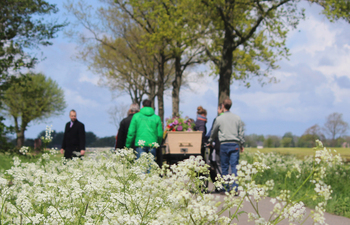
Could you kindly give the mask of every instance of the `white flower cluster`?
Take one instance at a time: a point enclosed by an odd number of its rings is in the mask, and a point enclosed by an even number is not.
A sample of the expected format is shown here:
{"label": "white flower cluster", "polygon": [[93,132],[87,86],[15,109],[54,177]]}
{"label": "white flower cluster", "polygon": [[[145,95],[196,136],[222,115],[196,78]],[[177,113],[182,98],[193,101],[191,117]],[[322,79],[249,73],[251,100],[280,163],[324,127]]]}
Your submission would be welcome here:
{"label": "white flower cluster", "polygon": [[42,139],[44,143],[49,143],[51,142],[53,137],[51,135],[53,131],[52,129],[52,125],[50,126],[46,126],[45,135],[46,136],[42,136],[41,139]]}
{"label": "white flower cluster", "polygon": [[[207,188],[205,184],[208,179],[209,167],[200,156],[190,158],[170,166],[165,164],[161,169],[155,162],[152,154],[143,154],[139,159],[135,160],[135,155],[132,149],[117,149],[113,154],[109,151],[96,153],[93,157],[87,157],[83,160],[77,159],[66,161],[49,161],[49,154],[43,154],[43,158],[34,163],[23,163],[15,156],[14,161],[14,166],[6,172],[7,176],[11,176],[11,182],[0,176],[0,204],[3,209],[0,213],[0,224],[134,224],[230,224],[240,215],[239,209],[247,202],[251,202],[255,211],[248,214],[250,220],[254,220],[256,224],[276,224],[285,218],[292,223],[302,221],[305,216],[305,208],[304,203],[293,199],[295,193],[284,189],[279,196],[272,200],[274,207],[271,218],[262,218],[258,211],[258,204],[261,199],[265,198],[274,186],[273,179],[261,184],[255,181],[256,177],[270,168],[277,159],[268,159],[261,154],[256,155],[256,161],[252,163],[243,160],[238,167],[238,176],[231,175],[218,178],[216,184],[220,186],[237,182],[239,195],[234,190],[227,194],[223,202],[219,202],[219,196],[206,193]],[[323,212],[326,201],[330,196],[331,191],[329,186],[322,182],[321,176],[316,176],[311,185],[315,185],[315,196],[323,201],[316,208],[312,215],[315,223],[324,224]],[[288,164],[288,168],[295,168],[289,176],[295,176],[302,172],[302,167]],[[234,207],[238,208],[230,217],[222,216],[224,212]],[[312,174],[321,172],[315,167]],[[324,164],[320,162],[319,166]]]}
{"label": "white flower cluster", "polygon": [[150,147],[159,148],[160,146],[157,142],[153,142]]}
{"label": "white flower cluster", "polygon": [[138,143],[139,146],[144,146],[145,142],[144,140],[139,140]]}
{"label": "white flower cluster", "polygon": [[29,147],[27,146],[22,146],[19,151],[21,154],[26,155],[29,151]]}
{"label": "white flower cluster", "polygon": [[56,148],[51,148],[49,152],[51,155],[54,155],[58,153],[58,149]]}

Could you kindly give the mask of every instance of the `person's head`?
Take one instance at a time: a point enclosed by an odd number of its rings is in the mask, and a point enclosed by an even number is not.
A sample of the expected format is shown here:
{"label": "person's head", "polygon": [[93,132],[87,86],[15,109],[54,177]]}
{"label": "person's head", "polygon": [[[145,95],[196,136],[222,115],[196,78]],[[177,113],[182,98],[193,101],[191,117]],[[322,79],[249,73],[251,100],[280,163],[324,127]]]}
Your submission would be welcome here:
{"label": "person's head", "polygon": [[223,104],[222,104],[225,111],[229,111],[232,105],[232,103],[231,99],[227,98],[223,101]]}
{"label": "person's head", "polygon": [[218,106],[217,113],[218,111],[218,115],[219,114],[223,113],[223,105],[221,102]]}
{"label": "person's head", "polygon": [[148,99],[145,99],[145,101],[144,99],[142,103],[143,107],[151,107],[152,105],[152,101]]}
{"label": "person's head", "polygon": [[197,107],[197,114],[205,116],[207,115],[207,111],[205,109],[204,110],[202,106],[198,106],[200,107]]}
{"label": "person's head", "polygon": [[134,103],[132,105],[131,103],[128,114],[134,114],[138,112],[139,112],[140,109],[138,104]]}
{"label": "person's head", "polygon": [[72,122],[73,120],[73,123],[76,119],[76,115],[77,117],[76,111],[73,109],[72,109],[69,114],[69,116]]}

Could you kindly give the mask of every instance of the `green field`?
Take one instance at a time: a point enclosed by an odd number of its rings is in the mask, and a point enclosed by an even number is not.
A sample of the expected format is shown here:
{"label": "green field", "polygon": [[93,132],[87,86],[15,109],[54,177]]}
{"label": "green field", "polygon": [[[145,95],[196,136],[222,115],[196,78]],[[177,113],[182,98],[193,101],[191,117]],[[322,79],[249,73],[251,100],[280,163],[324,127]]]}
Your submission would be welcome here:
{"label": "green field", "polygon": [[[27,156],[20,155],[16,154],[6,154],[0,153],[0,173],[4,173],[4,172],[12,167],[13,163],[13,157],[18,157],[21,161],[22,162],[29,162],[27,163],[35,162],[40,158],[42,154],[39,154],[31,157]],[[59,160],[63,155],[61,154],[57,154],[55,155],[50,155],[51,159],[55,160]]]}
{"label": "green field", "polygon": [[[262,153],[276,152],[285,155],[295,155],[299,158],[303,158],[306,156],[314,155],[314,150],[310,148],[262,148],[264,149],[251,148],[247,147],[249,148],[245,148],[245,151],[250,152],[255,152],[259,150]],[[350,162],[350,148],[328,148],[327,146],[327,149],[334,149],[338,152],[336,153],[340,153],[342,157],[346,159],[346,161]]]}

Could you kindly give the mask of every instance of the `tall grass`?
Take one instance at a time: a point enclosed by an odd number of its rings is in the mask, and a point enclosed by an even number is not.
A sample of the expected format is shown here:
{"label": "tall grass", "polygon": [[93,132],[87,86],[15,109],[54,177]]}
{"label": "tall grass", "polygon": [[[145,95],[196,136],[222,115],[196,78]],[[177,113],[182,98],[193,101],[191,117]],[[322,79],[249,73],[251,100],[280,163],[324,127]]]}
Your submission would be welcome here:
{"label": "tall grass", "polygon": [[[266,153],[265,157],[271,169],[265,171],[256,178],[257,182],[262,184],[269,180],[273,179],[275,181],[275,185],[269,194],[270,197],[275,197],[279,195],[281,190],[290,190],[292,194],[296,188],[300,187],[302,183],[310,173],[312,169],[312,162],[311,157],[313,156],[306,157],[302,160],[298,159],[296,155],[286,155],[279,153]],[[331,195],[332,199],[329,200],[325,210],[330,213],[350,218],[350,164],[346,163],[342,165],[335,165],[327,171],[327,175],[324,179],[325,183],[330,185],[333,191]],[[312,191],[312,183],[308,183],[302,187],[302,188],[296,196],[308,206],[308,207],[313,208],[318,204],[317,200],[312,199],[311,195]],[[254,161],[254,153],[248,152],[242,155],[242,159],[246,160],[251,163]],[[295,176],[296,173],[295,168],[300,167],[301,172],[300,176]]]}

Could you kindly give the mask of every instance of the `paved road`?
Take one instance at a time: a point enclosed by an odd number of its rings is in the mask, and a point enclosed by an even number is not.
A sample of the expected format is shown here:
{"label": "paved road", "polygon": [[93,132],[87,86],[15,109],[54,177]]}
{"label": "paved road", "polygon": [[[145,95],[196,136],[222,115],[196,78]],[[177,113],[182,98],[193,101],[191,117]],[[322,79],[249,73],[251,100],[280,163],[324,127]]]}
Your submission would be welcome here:
{"label": "paved road", "polygon": [[[333,215],[334,214],[325,213],[325,222],[330,225],[350,225],[350,220],[349,218]],[[259,202],[259,212],[261,216],[265,218],[269,218],[270,217],[270,213],[273,209],[273,205],[270,201],[271,198],[267,198]],[[239,221],[233,221],[239,225],[253,225],[256,223],[252,222],[246,222],[248,221],[248,217],[246,213],[239,215]],[[249,202],[245,202],[242,211],[249,212],[255,212],[252,206]],[[312,218],[308,218],[304,224],[307,225],[313,225],[313,221]],[[291,224],[286,220],[284,220],[279,223],[279,225],[287,225]],[[224,201],[225,196],[217,194],[214,194],[220,196],[220,201]],[[311,209],[307,208],[307,212],[306,215],[309,215]],[[224,216],[228,216],[230,214],[227,212],[225,212]],[[232,208],[231,212],[235,212],[236,208]],[[293,224],[299,224],[297,223],[292,223]]]}

